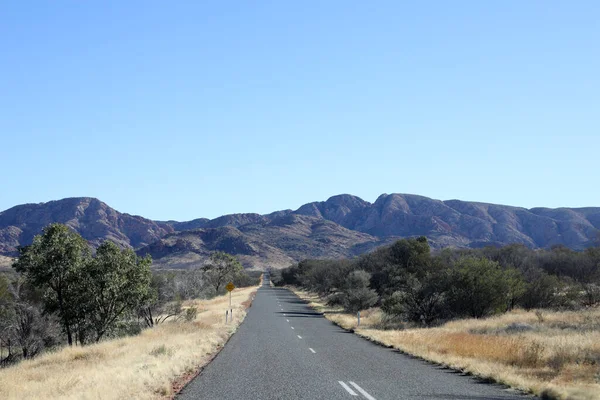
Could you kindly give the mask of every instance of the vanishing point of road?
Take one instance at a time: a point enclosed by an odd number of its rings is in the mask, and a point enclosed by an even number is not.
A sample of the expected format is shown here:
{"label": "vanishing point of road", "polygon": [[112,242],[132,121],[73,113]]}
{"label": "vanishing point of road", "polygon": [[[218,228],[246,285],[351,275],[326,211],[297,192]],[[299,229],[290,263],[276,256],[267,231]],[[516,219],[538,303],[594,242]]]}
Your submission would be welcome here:
{"label": "vanishing point of road", "polygon": [[373,400],[411,399],[522,400],[532,398],[505,387],[481,382],[475,378],[433,365],[372,343],[338,327],[313,310],[288,289],[269,287],[269,276],[265,274],[264,281],[243,323],[217,357],[178,395],[177,400],[208,399],[231,399],[286,400],[309,399],[346,400],[362,399]]}

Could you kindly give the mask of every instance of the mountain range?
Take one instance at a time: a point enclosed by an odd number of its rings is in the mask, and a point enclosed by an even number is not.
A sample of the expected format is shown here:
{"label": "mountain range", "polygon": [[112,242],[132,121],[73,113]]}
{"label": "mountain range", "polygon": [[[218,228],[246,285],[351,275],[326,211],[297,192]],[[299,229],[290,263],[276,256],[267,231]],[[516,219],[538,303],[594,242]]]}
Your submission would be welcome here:
{"label": "mountain range", "polygon": [[576,208],[525,208],[456,200],[441,201],[417,195],[401,194],[382,194],[373,204],[353,195],[344,194],[331,197],[326,201],[308,203],[295,210],[283,210],[264,215],[250,213],[225,215],[214,219],[199,218],[191,221],[156,221],[119,212],[96,198],[69,198],[45,203],[18,205],[0,213],[0,256],[5,260],[18,254],[18,246],[27,245],[47,225],[54,222],[64,223],[79,233],[95,247],[106,238],[124,247],[134,248],[140,255],[151,254],[156,267],[171,268],[189,268],[201,264],[211,252],[219,250],[237,255],[247,268],[282,267],[306,258],[335,258],[356,256],[402,237],[426,235],[433,248],[450,247],[475,247],[520,243],[532,248],[545,248],[559,244],[575,249],[583,249],[593,244],[600,231],[600,207]]}

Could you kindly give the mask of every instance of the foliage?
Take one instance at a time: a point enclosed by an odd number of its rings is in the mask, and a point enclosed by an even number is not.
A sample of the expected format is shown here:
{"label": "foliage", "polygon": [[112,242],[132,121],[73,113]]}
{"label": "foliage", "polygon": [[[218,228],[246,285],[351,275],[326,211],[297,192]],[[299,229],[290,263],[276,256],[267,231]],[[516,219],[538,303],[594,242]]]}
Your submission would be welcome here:
{"label": "foliage", "polygon": [[467,316],[478,318],[500,311],[504,311],[506,307],[506,295],[509,291],[508,277],[513,278],[512,274],[503,270],[498,263],[485,258],[466,257],[459,260],[449,275],[450,287],[448,293],[448,302],[451,312],[456,316]]}
{"label": "foliage", "polygon": [[114,337],[139,334],[144,323],[149,328],[171,319],[195,320],[198,311],[196,307],[182,308],[183,300],[212,297],[223,290],[226,282],[233,281],[238,288],[256,284],[261,272],[246,273],[236,258],[224,253],[213,253],[209,266],[187,271],[151,271],[151,257],[139,258],[132,249],[123,249],[109,241],[103,242],[92,256],[90,246],[81,236],[65,225],[53,224],[46,227],[41,234],[35,237],[31,245],[20,249],[21,256],[14,265],[17,274],[0,274],[0,366],[23,358],[31,358],[45,350],[62,344],[59,337],[61,326],[68,344],[86,344],[93,340],[97,342],[106,336]]}
{"label": "foliage", "polygon": [[35,237],[31,245],[20,249],[20,256],[15,265],[15,269],[24,275],[29,283],[44,290],[44,304],[46,312],[57,312],[61,320],[69,345],[73,344],[73,329],[79,320],[83,318],[80,300],[82,294],[80,280],[81,270],[90,257],[90,248],[84,239],[64,225],[58,224],[52,224],[43,229],[43,234]]}
{"label": "foliage", "polygon": [[372,307],[377,302],[378,297],[376,292],[368,287],[370,281],[371,275],[367,272],[363,270],[355,270],[350,273],[347,278],[346,283],[343,287],[342,294],[342,303],[347,311],[355,313],[359,311]]}
{"label": "foliage", "polygon": [[140,258],[130,249],[121,249],[114,243],[106,241],[98,247],[95,257],[86,264],[82,271],[82,288],[85,294],[81,299],[81,307],[85,310],[86,318],[97,342],[109,331],[113,328],[120,317],[135,310],[150,299],[151,294],[150,289],[151,273],[150,269],[151,257]]}
{"label": "foliage", "polygon": [[222,252],[216,252],[211,254],[209,262],[204,268],[207,278],[214,288],[216,293],[219,294],[223,292],[225,285],[243,273],[243,268],[239,261],[235,256]]}
{"label": "foliage", "polygon": [[[22,358],[31,358],[42,352],[44,349],[54,347],[58,342],[59,327],[54,319],[50,316],[43,316],[37,301],[38,295],[20,276],[12,280],[4,275],[0,275],[0,350],[5,346],[7,353],[0,363],[16,361],[18,355],[12,351],[18,349]],[[0,356],[4,355],[0,351]]]}
{"label": "foliage", "polygon": [[[425,237],[402,239],[389,246],[378,248],[372,252],[350,260],[304,260],[281,271],[272,271],[271,278],[275,285],[297,285],[326,297],[329,305],[341,305],[350,311],[366,305],[350,305],[350,298],[359,294],[374,304],[380,303],[384,312],[389,316],[424,325],[430,325],[453,318],[478,317],[509,311],[515,308],[565,308],[570,309],[600,305],[600,247],[593,247],[579,252],[560,246],[542,250],[532,250],[520,244],[498,247],[487,247],[479,249],[445,249],[432,252]],[[370,289],[376,292],[375,302],[367,293]],[[368,284],[363,283],[366,272],[370,277]],[[361,289],[350,290],[354,286]]]}
{"label": "foliage", "polygon": [[390,315],[403,317],[407,320],[429,326],[436,321],[443,318],[447,311],[447,277],[441,274],[428,274],[420,280],[413,276],[403,285],[402,290],[396,291],[383,302],[382,307],[383,311]]}

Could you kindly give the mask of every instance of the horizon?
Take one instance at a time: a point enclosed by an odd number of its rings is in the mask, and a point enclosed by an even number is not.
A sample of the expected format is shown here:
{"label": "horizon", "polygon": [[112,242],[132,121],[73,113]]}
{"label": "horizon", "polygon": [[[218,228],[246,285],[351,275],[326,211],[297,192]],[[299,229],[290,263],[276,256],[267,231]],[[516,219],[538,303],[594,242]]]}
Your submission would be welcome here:
{"label": "horizon", "polygon": [[390,0],[373,5],[355,1],[335,1],[315,5],[260,2],[233,6],[219,2],[165,4],[155,1],[102,4],[72,2],[44,4],[21,2],[1,5],[0,45],[3,51],[0,109],[0,158],[5,166],[0,209],[73,197],[95,197],[121,212],[156,220],[187,220],[248,212],[264,214],[326,199],[337,193],[351,193],[370,202],[382,193],[413,193],[434,199],[454,199],[527,208],[595,207],[600,191],[592,183],[598,168],[600,89],[600,55],[593,51],[600,39],[596,21],[600,4],[590,0],[571,4],[541,1],[521,2],[514,0],[495,5],[463,0],[452,4],[399,4]]}

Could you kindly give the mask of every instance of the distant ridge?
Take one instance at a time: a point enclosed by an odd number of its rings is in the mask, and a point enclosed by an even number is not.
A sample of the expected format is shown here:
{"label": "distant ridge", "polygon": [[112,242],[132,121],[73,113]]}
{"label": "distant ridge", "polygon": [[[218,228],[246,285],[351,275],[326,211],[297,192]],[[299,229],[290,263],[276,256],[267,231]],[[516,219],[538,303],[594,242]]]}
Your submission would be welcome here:
{"label": "distant ridge", "polygon": [[30,244],[34,236],[40,233],[45,226],[51,223],[64,223],[78,232],[93,245],[97,246],[102,240],[109,239],[122,246],[136,248],[153,242],[165,235],[174,231],[170,225],[158,223],[142,217],[121,213],[113,209],[101,201],[94,198],[84,197],[80,198],[70,198],[44,203],[18,205],[0,213],[0,255],[17,255],[17,246]]}
{"label": "distant ridge", "polygon": [[283,210],[264,215],[250,213],[225,215],[214,219],[199,218],[191,221],[154,221],[138,216],[121,213],[95,198],[70,198],[38,204],[19,205],[0,213],[0,255],[16,256],[18,246],[27,245],[48,223],[57,222],[66,224],[78,232],[94,246],[107,238],[123,246],[135,248],[139,253],[152,255],[158,267],[185,268],[200,264],[212,250],[222,250],[238,255],[246,267],[284,266],[305,258],[334,258],[354,256],[402,237],[426,235],[433,247],[477,247],[518,243],[534,248],[545,248],[559,244],[574,249],[582,249],[592,245],[600,230],[600,207],[568,208],[526,208],[457,200],[442,201],[412,194],[381,194],[373,204],[349,193],[331,197],[325,201],[308,203],[295,210]]}

